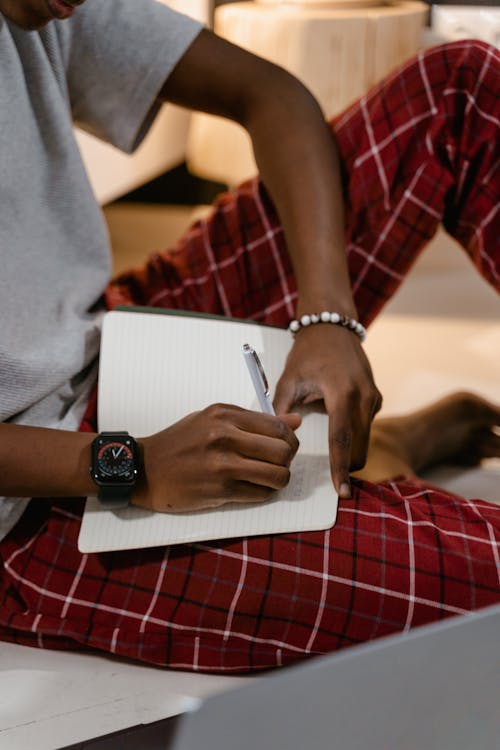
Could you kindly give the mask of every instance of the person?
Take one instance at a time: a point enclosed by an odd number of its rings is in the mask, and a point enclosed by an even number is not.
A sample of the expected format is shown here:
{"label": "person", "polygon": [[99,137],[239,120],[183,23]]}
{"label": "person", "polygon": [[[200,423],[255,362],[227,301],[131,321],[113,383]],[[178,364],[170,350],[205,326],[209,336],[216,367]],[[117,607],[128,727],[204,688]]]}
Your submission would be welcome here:
{"label": "person", "polygon": [[[282,665],[498,601],[499,507],[482,500],[464,500],[427,485],[417,475],[431,463],[469,455],[498,455],[499,407],[463,393],[404,420],[375,421],[365,475],[350,476],[366,463],[372,421],[382,402],[359,336],[391,296],[440,221],[460,241],[483,276],[499,289],[499,52],[476,41],[457,42],[423,52],[327,125],[311,94],[287,72],[224,41],[186,17],[150,0],[0,0],[0,98],[2,102],[0,244],[2,255],[2,331],[0,341],[0,462],[1,524],[0,638],[42,647],[94,649],[167,666],[225,673]],[[76,545],[83,496],[97,492],[88,468],[96,432],[96,377],[100,324],[104,310],[123,303],[144,304],[244,317],[284,326],[295,318],[297,331],[274,400],[277,418],[218,403],[140,441],[141,474],[132,494],[133,503],[165,512],[203,507],[229,501],[259,501],[286,483],[297,446],[295,405],[321,401],[328,414],[332,481],[341,498],[337,524],[329,531],[268,536],[99,555],[80,555]],[[147,264],[108,283],[110,267],[106,233],[76,149],[71,120],[129,152],[141,142],[163,101],[226,116],[247,127],[261,175],[217,199],[211,217],[196,224],[173,248],[151,256]],[[303,316],[330,312],[330,321],[305,325]]]}

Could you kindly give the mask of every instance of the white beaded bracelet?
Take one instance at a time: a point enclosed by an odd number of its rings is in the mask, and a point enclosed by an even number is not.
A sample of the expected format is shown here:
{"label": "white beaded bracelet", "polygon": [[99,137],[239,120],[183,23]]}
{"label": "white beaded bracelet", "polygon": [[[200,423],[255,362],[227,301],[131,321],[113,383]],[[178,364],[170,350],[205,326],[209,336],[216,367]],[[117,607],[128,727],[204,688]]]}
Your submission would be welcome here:
{"label": "white beaded bracelet", "polygon": [[354,319],[336,312],[323,311],[319,314],[315,313],[309,315],[303,314],[300,319],[291,321],[288,327],[291,333],[295,334],[302,328],[319,323],[329,323],[339,325],[349,329],[354,333],[363,341],[366,337],[366,330],[363,325]]}

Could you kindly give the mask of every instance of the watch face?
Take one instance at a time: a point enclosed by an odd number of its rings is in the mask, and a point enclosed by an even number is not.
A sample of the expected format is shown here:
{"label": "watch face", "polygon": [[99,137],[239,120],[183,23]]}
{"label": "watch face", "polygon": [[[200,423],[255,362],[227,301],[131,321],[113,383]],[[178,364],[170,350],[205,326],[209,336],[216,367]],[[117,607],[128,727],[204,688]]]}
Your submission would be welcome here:
{"label": "watch face", "polygon": [[96,458],[98,467],[104,478],[108,478],[111,480],[133,480],[135,464],[133,450],[129,444],[118,442],[108,442],[99,447]]}

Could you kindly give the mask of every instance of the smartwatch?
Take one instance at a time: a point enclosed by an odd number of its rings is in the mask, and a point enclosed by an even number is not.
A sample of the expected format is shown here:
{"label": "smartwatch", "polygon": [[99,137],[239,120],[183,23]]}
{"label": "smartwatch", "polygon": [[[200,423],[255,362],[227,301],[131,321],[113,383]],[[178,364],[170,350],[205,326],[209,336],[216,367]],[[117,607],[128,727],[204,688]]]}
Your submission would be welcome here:
{"label": "smartwatch", "polygon": [[123,508],[128,506],[133,490],[139,478],[140,460],[139,448],[135,438],[124,432],[101,432],[92,443],[90,475],[99,488],[98,497],[101,502],[111,509]]}

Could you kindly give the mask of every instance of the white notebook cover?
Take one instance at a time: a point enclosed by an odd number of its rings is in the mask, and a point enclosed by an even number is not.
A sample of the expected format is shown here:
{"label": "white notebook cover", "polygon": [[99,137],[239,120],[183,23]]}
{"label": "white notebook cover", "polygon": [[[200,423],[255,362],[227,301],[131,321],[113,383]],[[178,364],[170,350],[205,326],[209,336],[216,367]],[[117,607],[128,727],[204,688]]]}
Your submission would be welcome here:
{"label": "white notebook cover", "polygon": [[[273,393],[291,344],[289,333],[282,330],[239,321],[147,312],[115,311],[105,315],[100,363],[98,422],[100,431],[126,430],[137,438],[159,431],[190,413],[217,402],[230,403],[259,411],[257,399],[242,354],[242,345],[247,342],[258,352],[265,369]],[[262,504],[229,504],[216,509],[183,513],[157,513],[134,507],[113,511],[103,509],[95,496],[87,499],[78,542],[79,551],[86,553],[157,546],[264,534],[329,529],[336,520],[338,498],[330,478],[327,433],[327,418],[325,414],[311,413],[306,415],[298,432],[300,447],[291,468],[292,477],[289,485]]]}

